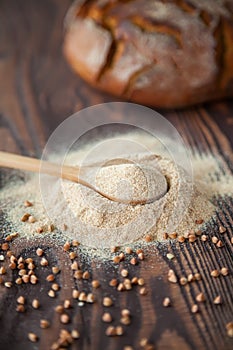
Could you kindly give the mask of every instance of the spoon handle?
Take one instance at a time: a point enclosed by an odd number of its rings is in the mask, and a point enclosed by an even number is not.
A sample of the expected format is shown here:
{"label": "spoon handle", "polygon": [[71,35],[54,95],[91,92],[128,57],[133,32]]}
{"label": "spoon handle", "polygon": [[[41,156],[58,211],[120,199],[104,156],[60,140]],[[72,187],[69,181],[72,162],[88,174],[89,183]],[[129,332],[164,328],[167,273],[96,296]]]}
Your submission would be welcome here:
{"label": "spoon handle", "polygon": [[0,166],[5,167],[16,169],[24,170],[38,173],[41,172],[53,176],[59,177],[76,182],[83,183],[83,180],[79,179],[78,175],[79,171],[79,167],[75,166],[76,167],[70,166],[63,166],[61,169],[61,166],[57,164],[46,161],[42,161],[38,159],[0,151]]}

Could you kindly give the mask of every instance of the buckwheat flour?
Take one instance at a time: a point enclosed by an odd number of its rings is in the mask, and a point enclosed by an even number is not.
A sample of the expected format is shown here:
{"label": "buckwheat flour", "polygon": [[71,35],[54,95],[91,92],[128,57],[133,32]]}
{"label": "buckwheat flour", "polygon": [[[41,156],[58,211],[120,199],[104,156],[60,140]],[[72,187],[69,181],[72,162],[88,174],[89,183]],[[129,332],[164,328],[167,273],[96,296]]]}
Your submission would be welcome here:
{"label": "buckwheat flour", "polygon": [[[195,221],[201,217],[206,222],[214,213],[214,206],[199,192],[195,186],[191,195],[189,208],[184,218],[183,216],[187,204],[186,200],[190,194],[190,180],[180,168],[179,173],[174,163],[170,160],[153,155],[138,154],[135,156],[126,155],[125,157],[140,164],[151,166],[155,163],[159,166],[160,170],[169,183],[169,190],[164,196],[154,202],[143,205],[137,205],[133,206],[120,203],[112,202],[89,189],[75,183],[64,181],[62,185],[63,193],[60,197],[56,193],[56,197],[61,199],[57,201],[63,206],[59,210],[59,215],[58,222],[66,222],[68,227],[69,234],[88,246],[101,247],[119,245],[143,239],[149,232],[154,239],[161,240],[165,231],[172,232],[175,230],[181,235],[185,234],[189,230],[198,228]],[[46,199],[50,214],[55,217],[57,209],[49,199]],[[65,219],[72,216],[72,221]],[[136,185],[140,186],[140,176],[139,181]],[[181,172],[182,174],[182,187],[181,184]],[[61,200],[64,195],[65,201]]]}

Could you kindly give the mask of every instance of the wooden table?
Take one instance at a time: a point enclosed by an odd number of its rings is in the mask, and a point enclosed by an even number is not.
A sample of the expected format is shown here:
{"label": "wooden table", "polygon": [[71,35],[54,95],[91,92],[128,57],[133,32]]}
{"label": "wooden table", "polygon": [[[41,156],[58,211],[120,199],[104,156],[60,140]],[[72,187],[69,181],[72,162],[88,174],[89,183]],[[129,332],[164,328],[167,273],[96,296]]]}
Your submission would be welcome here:
{"label": "wooden table", "polygon": [[[75,300],[73,309],[67,310],[73,322],[62,328],[70,329],[77,326],[81,334],[81,338],[73,343],[72,349],[121,350],[127,344],[140,350],[139,341],[145,337],[158,349],[201,349],[220,350],[233,348],[232,338],[226,336],[225,324],[233,320],[233,270],[232,265],[233,247],[229,240],[233,235],[232,198],[228,197],[221,201],[216,197],[216,202],[220,207],[218,218],[219,222],[227,227],[227,233],[223,236],[224,247],[218,250],[214,249],[213,243],[209,240],[204,246],[201,241],[180,245],[176,243],[168,243],[165,251],[159,246],[153,250],[149,250],[145,260],[133,268],[128,262],[120,263],[128,268],[131,275],[144,276],[148,295],[140,296],[136,286],[130,291],[120,293],[107,284],[110,279],[119,276],[119,270],[114,268],[113,264],[89,262],[79,255],[77,259],[87,269],[91,272],[91,277],[100,279],[101,287],[95,291],[97,299],[96,304],[79,307]],[[64,119],[82,108],[95,104],[115,100],[112,96],[103,95],[88,86],[70,70],[62,55],[63,17],[72,1],[46,0],[1,0],[0,8],[0,149],[39,157],[49,135]],[[45,268],[36,270],[40,282],[36,285],[27,284],[8,289],[0,285],[0,350],[36,349],[47,350],[57,338],[61,326],[58,315],[54,311],[54,306],[71,296],[71,290],[77,283],[72,276],[68,254],[64,254],[52,239],[47,240],[39,239],[26,242],[18,238],[11,248],[14,253],[26,257],[31,256],[39,263],[35,251],[38,246],[44,247],[50,265],[57,264],[62,265],[62,273],[55,278],[62,288],[55,299],[47,297],[49,286],[45,278],[50,270]],[[231,170],[233,166],[232,152],[233,140],[233,101],[222,101],[179,111],[161,111],[182,135],[187,144],[201,152],[208,151],[223,158]],[[116,322],[119,318],[120,309],[126,306],[132,311],[132,325],[124,327],[125,335],[117,337],[107,337],[105,333],[106,325],[100,320],[104,309],[100,302],[103,295],[112,295],[115,305],[110,309]],[[183,286],[167,282],[167,273],[169,268],[173,268],[178,276],[200,271],[203,280]],[[226,278],[213,279],[210,275],[210,271],[223,265],[229,267],[230,275]],[[200,313],[191,314],[191,306],[196,303],[195,297],[200,290],[205,293],[207,301],[200,306]],[[22,294],[28,299],[27,311],[21,314],[16,312],[16,298]],[[33,344],[28,341],[27,336],[28,331],[34,331],[40,338],[40,342]],[[42,317],[50,320],[52,326],[44,331],[39,328],[39,321]],[[41,308],[36,311],[28,304],[35,296],[41,300]],[[162,303],[164,296],[170,296],[173,305],[169,308],[163,308]],[[223,297],[223,305],[213,305],[212,300],[218,293]],[[166,257],[166,249],[173,252],[177,261],[169,261]],[[89,281],[78,281],[79,288],[90,288]],[[212,235],[219,230],[217,226],[208,233]],[[12,271],[13,278],[17,272]]]}

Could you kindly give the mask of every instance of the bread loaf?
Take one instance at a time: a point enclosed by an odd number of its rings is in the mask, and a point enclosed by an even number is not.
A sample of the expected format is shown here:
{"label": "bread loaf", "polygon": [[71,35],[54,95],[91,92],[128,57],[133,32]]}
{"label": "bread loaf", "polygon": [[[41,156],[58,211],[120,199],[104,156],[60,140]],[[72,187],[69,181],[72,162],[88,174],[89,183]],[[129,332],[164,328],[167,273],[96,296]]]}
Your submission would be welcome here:
{"label": "bread loaf", "polygon": [[87,0],[78,0],[73,4],[66,17],[65,24],[66,30],[64,44],[64,53],[69,63],[77,73],[93,86],[125,99],[152,106],[169,108],[182,107],[214,99],[233,96],[233,0],[99,0],[95,1]]}

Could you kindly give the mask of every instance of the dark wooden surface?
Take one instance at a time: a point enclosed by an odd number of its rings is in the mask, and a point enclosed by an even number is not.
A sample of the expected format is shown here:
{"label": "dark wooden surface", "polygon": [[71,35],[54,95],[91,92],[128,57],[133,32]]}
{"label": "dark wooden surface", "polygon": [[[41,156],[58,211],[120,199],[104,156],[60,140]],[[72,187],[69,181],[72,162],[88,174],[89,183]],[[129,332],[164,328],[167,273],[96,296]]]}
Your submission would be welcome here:
{"label": "dark wooden surface", "polygon": [[[120,264],[130,269],[130,275],[144,276],[148,292],[147,296],[140,296],[136,287],[132,291],[120,293],[107,285],[110,278],[119,277],[119,271],[111,264],[85,260],[80,253],[78,259],[84,270],[89,269],[93,278],[98,278],[102,286],[96,291],[97,303],[80,308],[76,301],[69,311],[72,321],[69,325],[62,327],[70,330],[77,326],[81,334],[80,339],[73,344],[72,349],[121,350],[127,344],[140,350],[139,342],[144,336],[158,349],[213,349],[220,350],[233,348],[232,339],[226,336],[225,324],[233,320],[233,282],[232,273],[233,247],[229,241],[233,234],[232,217],[233,199],[229,197],[222,200],[216,197],[216,203],[220,208],[218,221],[227,227],[227,233],[223,236],[224,248],[216,250],[210,240],[204,245],[199,241],[194,244],[168,244],[166,248],[160,246],[148,249],[146,259],[134,268],[126,261]],[[114,97],[103,95],[88,86],[71,72],[62,55],[63,19],[71,1],[47,0],[0,0],[0,149],[39,157],[47,139],[56,126],[74,112],[88,106],[106,101],[115,101]],[[39,283],[35,286],[30,285],[14,286],[10,289],[0,286],[0,350],[36,349],[47,350],[57,338],[61,325],[57,316],[54,312],[54,306],[71,296],[72,289],[77,283],[73,278],[67,257],[53,240],[37,240],[25,241],[21,239],[16,240],[11,249],[16,255],[31,256],[38,262],[35,251],[38,246],[44,247],[51,267],[38,269]],[[187,144],[201,152],[208,151],[223,158],[231,171],[233,166],[232,152],[233,140],[233,101],[222,101],[181,111],[162,111],[183,136]],[[120,309],[127,305],[132,311],[132,324],[125,328],[125,334],[117,338],[110,338],[105,335],[106,326],[101,320],[103,309],[100,302],[103,295],[112,295],[115,306],[111,308],[116,324],[119,319]],[[200,271],[203,280],[184,287],[167,283],[167,272],[171,266],[179,276],[194,272]],[[47,293],[49,286],[45,279],[53,264],[62,265],[62,273],[56,277],[62,288],[55,299],[48,298]],[[194,315],[189,312],[198,291],[203,291],[208,300],[200,306],[200,312]],[[15,313],[16,297],[22,294],[26,295],[28,302],[26,314]],[[210,276],[211,269],[227,266],[231,275],[213,280]],[[27,331],[33,331],[41,337],[39,343],[33,344],[27,340]],[[28,305],[36,295],[41,301],[41,308],[37,312]],[[41,330],[38,323],[41,318],[48,318],[52,324],[48,330]],[[170,296],[174,305],[169,308],[162,308],[162,301],[165,296]],[[218,294],[222,294],[223,304],[219,306],[213,305],[212,300]],[[87,291],[91,289],[89,281],[78,282],[78,287]],[[169,262],[166,256],[166,250],[175,252],[176,261]],[[209,231],[210,235],[218,234],[218,225]]]}

